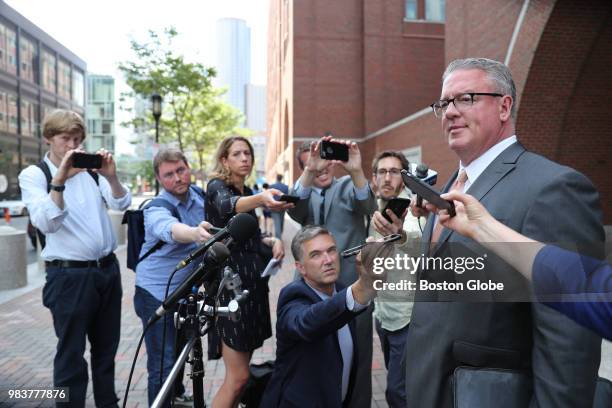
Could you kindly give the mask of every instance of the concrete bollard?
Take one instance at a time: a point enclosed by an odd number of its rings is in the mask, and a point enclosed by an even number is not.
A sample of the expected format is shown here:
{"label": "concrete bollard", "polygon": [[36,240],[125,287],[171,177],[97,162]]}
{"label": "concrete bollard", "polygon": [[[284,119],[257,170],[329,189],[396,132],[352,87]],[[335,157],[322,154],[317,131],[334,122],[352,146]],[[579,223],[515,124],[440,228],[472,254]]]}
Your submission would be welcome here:
{"label": "concrete bollard", "polygon": [[126,243],[127,239],[127,226],[121,224],[123,216],[123,212],[115,210],[107,210],[110,217],[114,233],[117,241],[117,245],[122,245]]}
{"label": "concrete bollard", "polygon": [[14,289],[22,287],[27,285],[27,268],[26,245],[26,232],[18,230],[9,226],[0,226],[0,257],[1,261],[0,270],[0,290]]}

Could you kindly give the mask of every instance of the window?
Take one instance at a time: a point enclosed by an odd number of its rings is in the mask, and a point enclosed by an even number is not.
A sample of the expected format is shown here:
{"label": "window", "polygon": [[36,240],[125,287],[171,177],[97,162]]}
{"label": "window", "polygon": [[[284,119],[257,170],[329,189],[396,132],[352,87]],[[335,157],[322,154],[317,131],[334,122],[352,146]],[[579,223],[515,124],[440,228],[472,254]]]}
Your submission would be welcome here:
{"label": "window", "polygon": [[22,36],[20,40],[20,77],[28,80],[32,82],[38,82],[38,54],[37,47],[34,41],[31,40],[24,36]]}
{"label": "window", "polygon": [[405,18],[409,20],[414,20],[418,19],[417,0],[406,0],[405,13]]}
{"label": "window", "polygon": [[50,52],[46,50],[42,50],[42,85],[44,89],[52,93],[56,93],[56,57]]}
{"label": "window", "polygon": [[8,126],[7,103],[7,93],[1,90],[0,91],[0,130],[2,131],[6,131],[8,130]]}
{"label": "window", "polygon": [[72,98],[73,102],[74,102],[80,106],[84,106],[84,75],[81,71],[73,70],[72,85]]}
{"label": "window", "polygon": [[58,88],[57,92],[59,96],[67,100],[70,100],[70,77],[71,79],[70,70],[70,65],[61,58],[58,62]]}
{"label": "window", "polygon": [[422,20],[434,22],[445,22],[445,0],[405,0],[405,20]]}
{"label": "window", "polygon": [[21,103],[21,134],[25,136],[37,136],[38,132],[39,123],[38,122],[38,113],[37,104],[33,102],[26,100],[22,98]]}
{"label": "window", "polygon": [[15,75],[17,74],[17,54],[16,31],[1,23],[0,24],[0,69]]}
{"label": "window", "polygon": [[8,69],[6,67],[7,63],[7,41],[6,32],[7,28],[4,24],[0,23],[0,69],[1,69],[5,71]]}
{"label": "window", "polygon": [[103,121],[102,124],[102,133],[105,134],[111,134],[112,132],[112,122],[110,121]]}
{"label": "window", "polygon": [[425,19],[428,20],[438,22],[445,22],[445,0],[425,0]]}
{"label": "window", "polygon": [[414,163],[418,165],[418,164],[422,163],[422,151],[421,146],[415,146],[417,147],[413,147],[405,149],[402,152],[411,164]]}
{"label": "window", "polygon": [[8,102],[8,107],[7,111],[8,119],[8,131],[12,133],[17,133],[18,126],[17,103],[17,96],[9,93],[7,98]]}

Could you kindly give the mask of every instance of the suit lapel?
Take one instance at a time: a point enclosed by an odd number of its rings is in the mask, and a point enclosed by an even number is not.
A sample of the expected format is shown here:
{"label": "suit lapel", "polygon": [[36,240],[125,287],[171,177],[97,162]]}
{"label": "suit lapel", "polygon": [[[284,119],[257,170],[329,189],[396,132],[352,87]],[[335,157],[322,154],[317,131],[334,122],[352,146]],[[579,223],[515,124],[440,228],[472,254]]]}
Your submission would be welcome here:
{"label": "suit lapel", "polygon": [[[525,148],[521,144],[517,142],[507,148],[495,158],[495,159],[479,176],[475,183],[471,184],[466,193],[472,195],[480,202],[492,188],[509,173],[515,168],[519,157],[525,152]],[[435,253],[442,244],[449,239],[453,231],[445,228],[443,229],[438,243],[434,248],[433,253]],[[448,181],[443,191],[447,192],[452,182]],[[454,182],[458,172],[457,170],[451,180]],[[432,237],[430,233],[428,238]]]}

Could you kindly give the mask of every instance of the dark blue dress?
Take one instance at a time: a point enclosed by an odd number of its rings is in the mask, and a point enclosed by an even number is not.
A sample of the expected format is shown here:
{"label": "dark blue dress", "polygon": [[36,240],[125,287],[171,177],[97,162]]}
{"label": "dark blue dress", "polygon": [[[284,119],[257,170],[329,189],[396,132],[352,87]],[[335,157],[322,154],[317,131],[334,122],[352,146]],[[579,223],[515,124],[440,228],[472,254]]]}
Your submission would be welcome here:
{"label": "dark blue dress", "polygon": [[[218,318],[214,327],[208,334],[208,359],[218,359],[221,355],[221,339],[232,349],[243,352],[250,352],[262,346],[264,340],[272,336],[268,296],[268,278],[261,278],[260,274],[265,268],[264,261],[260,253],[263,245],[259,229],[255,236],[242,244],[233,244],[228,264],[239,274],[242,281],[242,290],[246,289],[250,292],[247,300],[240,307],[240,321],[234,322],[226,318]],[[235,208],[237,200],[242,196],[252,196],[252,190],[245,185],[243,194],[233,186],[226,184],[222,179],[213,179],[208,183],[206,198],[206,220],[216,227],[225,227],[230,218],[236,214]],[[234,295],[224,289],[220,296],[220,304],[225,307]],[[248,213],[255,217],[254,210]]]}

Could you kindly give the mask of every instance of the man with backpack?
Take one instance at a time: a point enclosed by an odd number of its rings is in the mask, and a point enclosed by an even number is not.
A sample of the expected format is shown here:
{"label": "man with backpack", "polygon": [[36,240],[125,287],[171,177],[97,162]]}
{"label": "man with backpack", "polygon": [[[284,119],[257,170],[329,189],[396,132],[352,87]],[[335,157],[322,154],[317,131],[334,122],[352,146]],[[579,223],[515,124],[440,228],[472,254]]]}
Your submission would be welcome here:
{"label": "man with backpack", "polygon": [[[207,222],[203,221],[205,217],[204,205],[205,195],[202,189],[191,184],[191,175],[188,161],[179,149],[161,149],[154,158],[153,165],[155,175],[163,189],[159,196],[149,203],[143,211],[145,237],[135,269],[136,273],[136,285],[134,299],[135,312],[141,319],[144,327],[168,294],[173,292],[186,278],[198,264],[194,263],[175,272],[167,290],[168,280],[176,265],[212,235],[207,230],[212,226]],[[175,331],[172,314],[167,314],[168,318],[162,318],[148,328],[144,338],[147,351],[148,395],[149,405],[153,402],[161,387],[160,370],[163,366],[163,380],[167,377],[175,361]],[[176,384],[175,393],[179,398],[184,395],[185,390],[180,379]]]}
{"label": "man with backpack", "polygon": [[94,398],[97,407],[116,407],[118,399],[114,387],[114,360],[119,343],[122,288],[119,263],[113,252],[117,245],[107,207],[123,211],[131,204],[131,193],[118,182],[115,163],[111,154],[102,149],[97,153],[101,158],[101,166],[95,171],[73,167],[75,154],[83,153],[79,148],[85,137],[85,123],[76,112],[58,109],[47,115],[43,122],[43,136],[50,149],[42,162],[28,167],[19,174],[19,185],[33,225],[47,238],[41,257],[45,260],[46,283],[43,289],[43,304],[51,311],[58,342],[54,363],[54,387],[69,387],[69,406],[84,407],[88,382],[87,362],[84,358],[87,337],[91,345],[91,364]]}

